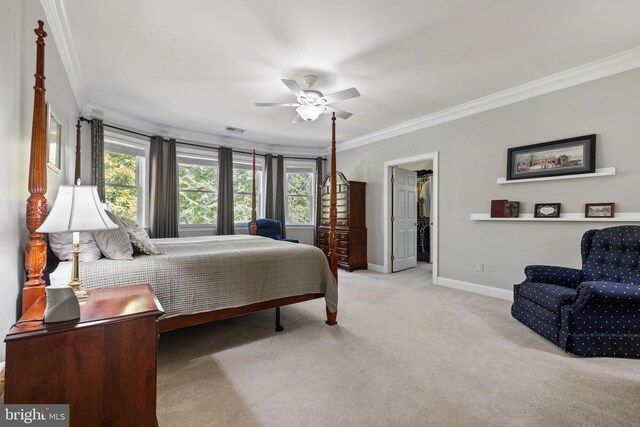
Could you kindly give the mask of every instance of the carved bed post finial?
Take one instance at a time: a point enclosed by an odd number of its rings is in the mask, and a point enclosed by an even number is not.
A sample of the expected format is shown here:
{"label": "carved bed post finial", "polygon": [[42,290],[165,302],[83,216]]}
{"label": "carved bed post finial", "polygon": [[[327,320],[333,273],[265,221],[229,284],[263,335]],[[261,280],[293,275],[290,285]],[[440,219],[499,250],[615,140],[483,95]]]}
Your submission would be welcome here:
{"label": "carved bed post finial", "polygon": [[256,210],[256,152],[253,148],[252,155],[252,209],[251,218],[250,235],[257,235]]}
{"label": "carved bed post finial", "polygon": [[[336,248],[337,248],[337,237],[336,233],[337,217],[337,210],[336,159],[336,117],[334,112],[331,119],[332,121],[332,143],[331,147],[330,192],[330,220],[329,243],[329,255],[331,271],[337,283],[338,281],[338,264]],[[330,325],[335,325],[336,323],[337,312],[330,312],[327,307],[327,319],[326,323]]]}
{"label": "carved bed post finial", "polygon": [[30,196],[27,200],[26,217],[26,225],[29,231],[29,240],[26,245],[25,252],[25,267],[28,279],[23,288],[22,305],[23,312],[33,304],[40,296],[44,295],[45,280],[42,279],[47,256],[47,245],[42,234],[35,232],[45,219],[48,212],[45,194],[47,189],[46,174],[46,117],[44,61],[45,57],[45,38],[47,34],[44,30],[44,22],[39,20],[38,27],[34,31],[37,36],[36,45],[36,67],[34,91],[34,103],[29,175],[29,188]]}
{"label": "carved bed post finial", "polygon": [[79,117],[76,126],[76,145],[75,162],[74,185],[78,185],[81,177],[81,121]]}

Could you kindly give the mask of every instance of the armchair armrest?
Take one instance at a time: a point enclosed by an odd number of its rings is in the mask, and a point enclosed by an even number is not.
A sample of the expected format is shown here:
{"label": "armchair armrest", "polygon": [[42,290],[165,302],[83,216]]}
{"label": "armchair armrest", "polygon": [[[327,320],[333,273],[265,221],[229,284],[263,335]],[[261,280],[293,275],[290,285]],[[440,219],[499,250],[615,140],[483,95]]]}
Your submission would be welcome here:
{"label": "armchair armrest", "polygon": [[582,270],[563,267],[539,265],[530,265],[525,268],[526,281],[536,283],[546,283],[575,288],[581,283],[582,277]]}
{"label": "armchair armrest", "polygon": [[591,299],[606,300],[610,302],[623,303],[640,303],[640,285],[611,282],[599,282],[594,281],[590,282],[583,282],[578,288],[578,298],[576,302],[591,300]]}

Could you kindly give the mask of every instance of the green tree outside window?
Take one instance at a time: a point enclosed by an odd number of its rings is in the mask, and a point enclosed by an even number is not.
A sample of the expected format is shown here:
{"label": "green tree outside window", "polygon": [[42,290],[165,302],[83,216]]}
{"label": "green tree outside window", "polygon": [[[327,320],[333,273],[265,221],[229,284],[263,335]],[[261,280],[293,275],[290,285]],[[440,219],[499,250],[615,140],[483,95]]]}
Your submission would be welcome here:
{"label": "green tree outside window", "polygon": [[313,174],[309,172],[286,173],[287,185],[287,224],[312,224],[312,196]]}
{"label": "green tree outside window", "polygon": [[105,192],[105,200],[108,205],[110,211],[117,216],[130,219],[134,221],[138,221],[138,189],[136,177],[137,175],[137,156],[131,154],[127,154],[105,151],[104,156]]}
{"label": "green tree outside window", "polygon": [[218,178],[218,170],[217,166],[181,163],[179,165],[179,223],[187,225],[192,224],[215,224],[217,217],[217,208],[218,200],[217,196]]}

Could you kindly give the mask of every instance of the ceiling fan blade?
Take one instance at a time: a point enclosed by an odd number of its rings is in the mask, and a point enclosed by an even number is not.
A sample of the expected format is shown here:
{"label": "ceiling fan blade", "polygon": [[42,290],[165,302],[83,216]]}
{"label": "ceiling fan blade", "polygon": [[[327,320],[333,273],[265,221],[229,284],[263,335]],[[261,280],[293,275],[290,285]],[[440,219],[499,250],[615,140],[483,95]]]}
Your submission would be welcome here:
{"label": "ceiling fan blade", "polygon": [[343,119],[347,119],[353,115],[352,113],[342,110],[330,107],[325,107],[325,111],[322,113],[331,115],[329,114],[335,113],[337,117]]}
{"label": "ceiling fan blade", "polygon": [[272,106],[278,106],[291,107],[298,106],[301,104],[295,103],[255,103],[255,106],[261,107]]}
{"label": "ceiling fan blade", "polygon": [[352,88],[344,90],[320,97],[317,101],[322,104],[331,104],[336,102],[353,98],[360,96],[360,94],[356,88]]}
{"label": "ceiling fan blade", "polygon": [[292,122],[292,124],[295,124],[306,121],[299,115],[298,113]]}
{"label": "ceiling fan blade", "polygon": [[293,80],[284,79],[280,80],[285,84],[290,91],[297,97],[303,96],[305,95],[303,89],[299,86],[297,82]]}

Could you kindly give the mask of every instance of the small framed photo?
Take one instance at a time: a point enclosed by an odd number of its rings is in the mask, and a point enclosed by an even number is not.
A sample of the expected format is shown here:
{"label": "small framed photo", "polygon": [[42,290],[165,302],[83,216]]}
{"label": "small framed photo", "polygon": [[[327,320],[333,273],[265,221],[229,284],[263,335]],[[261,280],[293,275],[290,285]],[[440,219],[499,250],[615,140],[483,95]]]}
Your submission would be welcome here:
{"label": "small framed photo", "polygon": [[589,203],[585,205],[585,218],[613,218],[615,210],[615,203]]}
{"label": "small framed photo", "polygon": [[47,104],[47,167],[57,173],[60,173],[61,161],[62,137],[62,125],[60,120],[51,105],[52,104]]}
{"label": "small framed photo", "polygon": [[534,213],[534,218],[560,218],[560,213],[561,203],[542,203],[540,204],[535,204]]}

